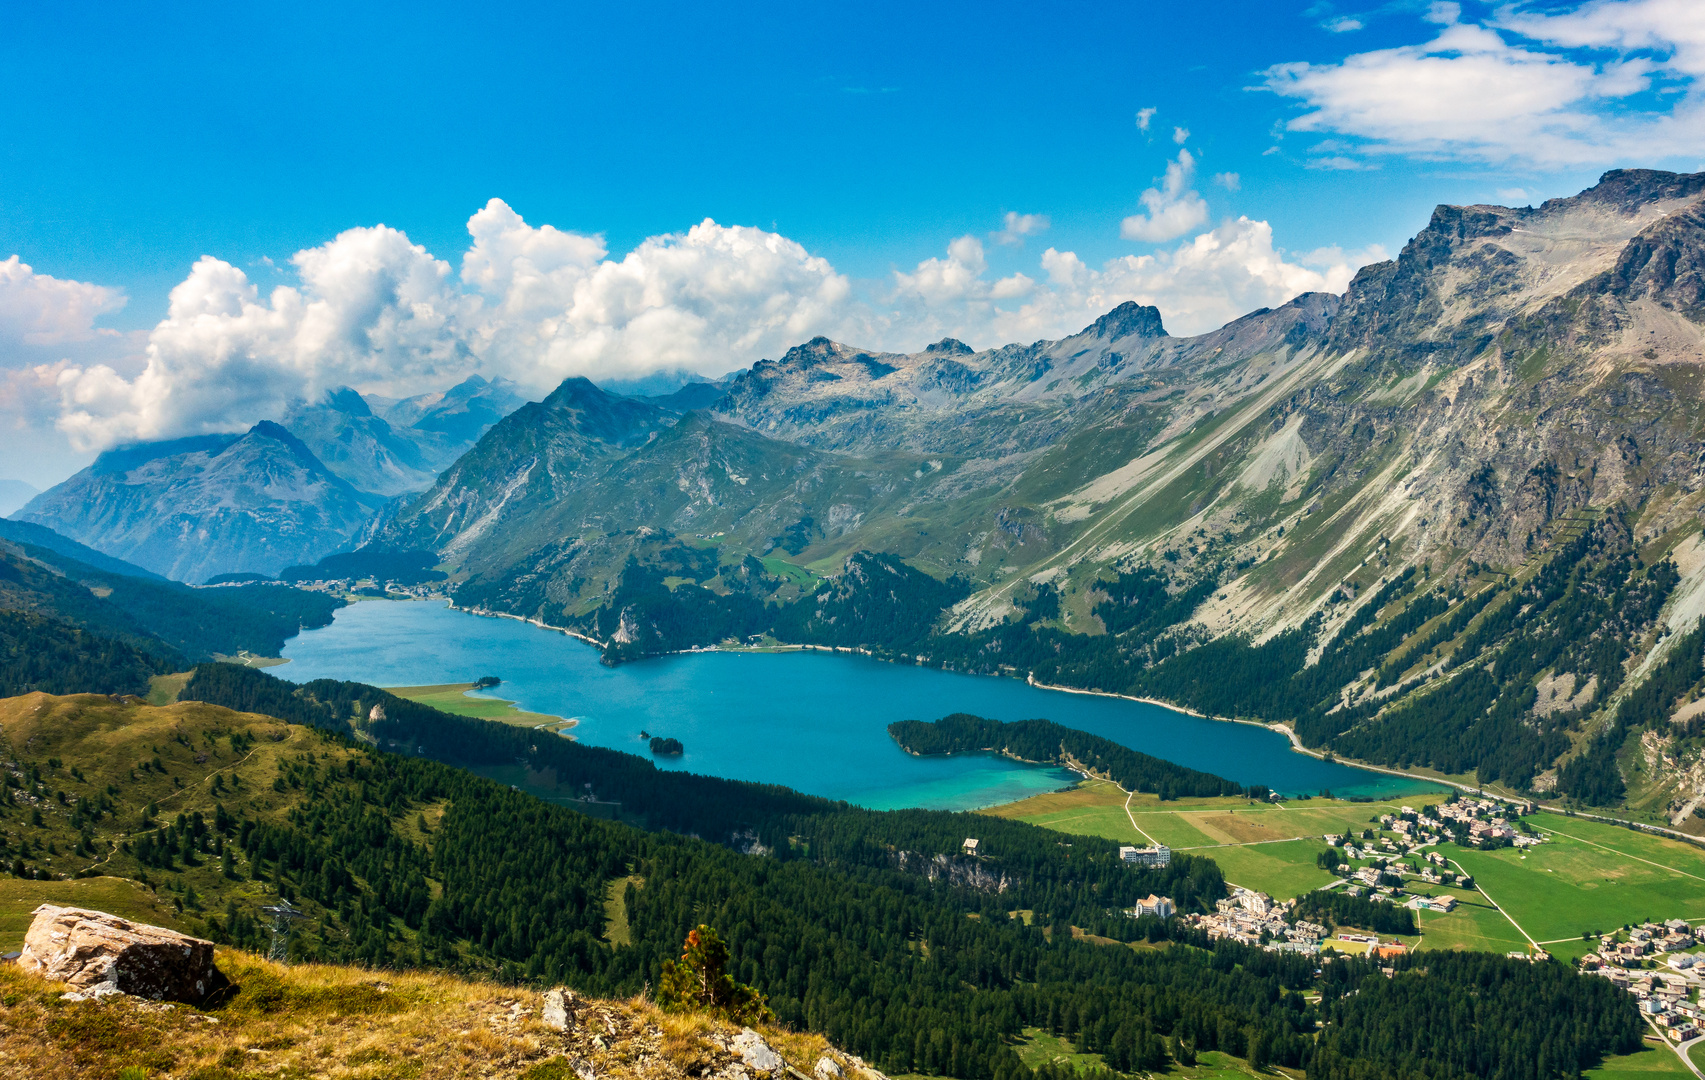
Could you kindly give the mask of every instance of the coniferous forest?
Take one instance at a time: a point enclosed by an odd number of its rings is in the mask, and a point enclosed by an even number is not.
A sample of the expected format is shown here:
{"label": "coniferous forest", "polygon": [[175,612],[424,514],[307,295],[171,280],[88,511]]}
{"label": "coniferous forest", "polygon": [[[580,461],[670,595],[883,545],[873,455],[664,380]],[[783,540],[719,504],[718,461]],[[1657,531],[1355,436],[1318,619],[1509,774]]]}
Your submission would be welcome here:
{"label": "coniferous forest", "polygon": [[[818,1031],[889,1073],[923,1072],[972,1080],[1030,1080],[1013,1040],[1026,1028],[1054,1032],[1123,1073],[1153,1070],[1203,1051],[1222,1050],[1256,1063],[1348,1075],[1404,1075],[1427,1040],[1446,1039],[1447,1061],[1474,1061],[1496,1042],[1544,1047],[1548,1064],[1509,1076],[1560,1077],[1639,1041],[1631,999],[1562,965],[1483,957],[1432,985],[1420,969],[1387,975],[1351,961],[1318,970],[1314,958],[1211,940],[1184,922],[1130,917],[1129,908],[1151,891],[1174,897],[1182,911],[1209,909],[1227,890],[1215,864],[1180,852],[1164,870],[1122,863],[1114,842],[1056,833],[1016,821],[940,811],[871,812],[777,788],[658,770],[647,760],[430,709],[361,684],[324,681],[297,686],[241,666],[203,665],[181,697],[311,725],[318,732],[277,764],[268,791],[288,809],[260,815],[248,809],[258,777],[210,783],[213,807],[135,824],[121,784],[73,804],[91,851],[103,827],[129,834],[105,869],[161,883],[197,864],[290,898],[307,914],[291,945],[300,958],[451,969],[622,996],[660,985],[688,930],[708,924],[729,944],[728,976],[761,992],[782,1023]],[[239,763],[282,732],[226,712],[227,719],[130,772],[179,774],[197,753]],[[472,773],[508,755],[507,764],[621,796],[620,821],[593,816]],[[1357,991],[1384,993],[1389,985],[1422,1001],[1421,1029],[1399,1025],[1377,1038],[1350,1038],[1335,1028],[1356,1018]],[[267,942],[257,911],[233,900],[208,904],[210,934],[255,949]],[[1442,1000],[1486,983],[1481,1026],[1454,1036],[1424,1025]],[[1532,984],[1554,1008],[1541,1012],[1512,1009],[1498,983]],[[39,784],[76,766],[60,759],[24,768],[25,783]],[[960,853],[968,830],[982,840],[976,857]],[[40,852],[9,852],[24,873]],[[618,909],[626,934],[611,939]],[[1445,1070],[1415,1076],[1489,1075]]]}
{"label": "coniferous forest", "polygon": [[924,755],[982,752],[1002,754],[1029,762],[1067,765],[1109,778],[1126,790],[1159,794],[1163,801],[1181,796],[1206,797],[1237,795],[1265,798],[1265,789],[1249,789],[1232,781],[1126,748],[1108,739],[1043,720],[1003,722],[959,712],[933,722],[901,721],[889,725],[888,732],[909,753]]}

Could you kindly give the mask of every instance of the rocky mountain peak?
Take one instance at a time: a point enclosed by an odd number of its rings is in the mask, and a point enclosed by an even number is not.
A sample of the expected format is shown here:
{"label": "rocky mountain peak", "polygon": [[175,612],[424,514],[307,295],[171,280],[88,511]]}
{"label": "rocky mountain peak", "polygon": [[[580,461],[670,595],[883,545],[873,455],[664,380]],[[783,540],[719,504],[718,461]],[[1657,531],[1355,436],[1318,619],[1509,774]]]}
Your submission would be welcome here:
{"label": "rocky mountain peak", "polygon": [[361,394],[349,387],[343,386],[327,393],[325,402],[326,406],[336,411],[352,417],[365,417],[373,415],[371,409]]}
{"label": "rocky mountain peak", "polygon": [[789,349],[778,362],[785,367],[808,367],[845,358],[849,351],[845,346],[839,344],[824,336],[817,336],[802,344]]}
{"label": "rocky mountain peak", "polygon": [[1096,320],[1084,333],[1093,331],[1097,337],[1114,340],[1130,336],[1155,338],[1168,336],[1157,307],[1150,305],[1140,305],[1132,301],[1126,301]]}
{"label": "rocky mountain peak", "polygon": [[940,355],[971,355],[975,352],[970,346],[954,338],[948,337],[926,347],[925,352],[929,354]]}

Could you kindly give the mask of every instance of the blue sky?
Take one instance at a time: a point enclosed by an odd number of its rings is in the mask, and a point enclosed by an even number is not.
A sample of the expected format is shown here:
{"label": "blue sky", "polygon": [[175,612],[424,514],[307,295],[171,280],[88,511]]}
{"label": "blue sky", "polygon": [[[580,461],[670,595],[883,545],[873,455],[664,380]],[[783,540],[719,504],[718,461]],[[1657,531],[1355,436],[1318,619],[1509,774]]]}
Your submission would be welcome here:
{"label": "blue sky", "polygon": [[[1705,149],[1694,79],[1705,74],[1703,5],[1667,0],[1604,0],[1560,9],[1441,4],[715,5],[243,5],[11,4],[0,10],[0,60],[11,88],[0,121],[0,261],[0,373],[0,424],[41,430],[44,448],[8,473],[48,482],[111,443],[243,425],[342,381],[396,393],[482,370],[541,388],[572,372],[612,378],[663,368],[727,371],[816,331],[909,350],[950,332],[979,347],[1069,332],[1121,298],[1157,303],[1174,331],[1196,332],[1305,288],[1341,288],[1356,264],[1397,251],[1439,202],[1524,202],[1576,192],[1617,164],[1697,170]],[[484,208],[487,243],[470,277],[470,218]],[[240,374],[218,350],[235,348],[249,360]],[[680,237],[706,218],[722,231]]]}

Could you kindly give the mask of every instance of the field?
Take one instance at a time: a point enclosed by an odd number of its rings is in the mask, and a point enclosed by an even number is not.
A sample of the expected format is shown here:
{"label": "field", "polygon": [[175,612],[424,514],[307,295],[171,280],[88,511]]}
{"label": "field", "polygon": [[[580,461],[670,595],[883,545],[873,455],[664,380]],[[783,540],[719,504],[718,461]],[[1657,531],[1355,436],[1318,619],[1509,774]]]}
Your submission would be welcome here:
{"label": "field", "polygon": [[1693,1075],[1675,1052],[1649,1036],[1645,1048],[1633,1054],[1608,1058],[1600,1068],[1587,1071],[1582,1075],[1589,1080],[1661,1080],[1666,1077],[1689,1078]]}
{"label": "field", "polygon": [[20,948],[36,907],[46,904],[89,908],[108,912],[138,922],[183,929],[171,906],[139,883],[122,878],[102,877],[56,881],[40,881],[0,877],[0,953],[16,951]]}
{"label": "field", "polygon": [[[1413,885],[1425,894],[1448,892],[1459,900],[1452,913],[1418,912],[1426,948],[1519,951],[1529,946],[1523,930],[1564,960],[1591,950],[1582,933],[1606,931],[1651,919],[1705,920],[1705,848],[1575,817],[1543,813],[1526,819],[1547,841],[1525,852],[1509,848],[1487,852],[1446,844],[1440,850],[1473,877],[1486,894]],[[1326,833],[1361,833],[1378,814],[1396,811],[1400,803],[1357,803],[1319,799],[1267,806],[1240,799],[1188,799],[1165,803],[1150,795],[1132,796],[1127,814],[1125,793],[1106,781],[1085,781],[1074,789],[1046,794],[985,811],[1069,833],[1098,836],[1131,844],[1163,843],[1177,851],[1213,858],[1229,882],[1286,899],[1334,880],[1315,864]]]}
{"label": "field", "polygon": [[1688,844],[1576,818],[1542,813],[1527,819],[1547,840],[1524,855],[1512,848],[1489,852],[1448,847],[1445,853],[1475,877],[1476,883],[1536,940],[1542,943],[1578,940],[1584,932],[1610,931],[1629,923],[1679,917],[1697,921],[1705,918],[1705,851]]}
{"label": "field", "polygon": [[496,721],[523,727],[541,727],[551,725],[572,726],[572,722],[561,717],[524,711],[517,708],[514,702],[495,698],[467,696],[475,688],[473,683],[460,683],[406,687],[390,687],[384,688],[397,696],[457,715]]}
{"label": "field", "polygon": [[1453,889],[1436,888],[1430,891],[1432,895],[1451,895],[1457,897],[1458,905],[1451,913],[1418,912],[1416,917],[1422,931],[1425,947],[1433,949],[1457,949],[1505,953],[1527,950],[1528,942],[1506,917],[1477,893]]}
{"label": "field", "polygon": [[1334,880],[1315,863],[1324,846],[1322,835],[1364,830],[1377,815],[1396,811],[1402,803],[1356,803],[1339,800],[1316,799],[1269,805],[1238,798],[1180,799],[1163,803],[1154,795],[1139,794],[1131,798],[1127,815],[1125,793],[1107,781],[1089,780],[1068,791],[1049,793],[984,811],[995,816],[1014,818],[1069,833],[1092,835],[1138,845],[1160,842],[1178,851],[1213,858],[1230,882],[1286,899]]}
{"label": "field", "polygon": [[[1025,1028],[1015,1047],[1022,1061],[1032,1069],[1051,1063],[1070,1066],[1074,1070],[1105,1067],[1101,1054],[1078,1054],[1070,1041],[1037,1028]],[[1172,1062],[1164,1073],[1153,1074],[1177,1080],[1244,1080],[1258,1076],[1243,1060],[1218,1052],[1209,1051],[1201,1053],[1195,1066],[1183,1067]],[[1283,1078],[1293,1075],[1282,1069],[1270,1069],[1261,1076]],[[933,1080],[915,1074],[894,1077],[893,1080]]]}

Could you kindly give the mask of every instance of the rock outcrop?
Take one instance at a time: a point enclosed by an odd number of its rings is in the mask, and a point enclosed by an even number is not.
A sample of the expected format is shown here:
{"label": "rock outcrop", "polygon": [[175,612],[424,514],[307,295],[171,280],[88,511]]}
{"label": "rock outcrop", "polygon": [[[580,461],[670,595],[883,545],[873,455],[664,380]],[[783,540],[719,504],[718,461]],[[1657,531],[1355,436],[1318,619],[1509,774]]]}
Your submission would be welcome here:
{"label": "rock outcrop", "polygon": [[55,981],[65,982],[78,1001],[119,993],[159,1000],[201,1001],[226,982],[214,964],[214,943],[160,927],[135,923],[107,913],[84,909],[43,905],[37,908],[18,961],[21,967]]}

